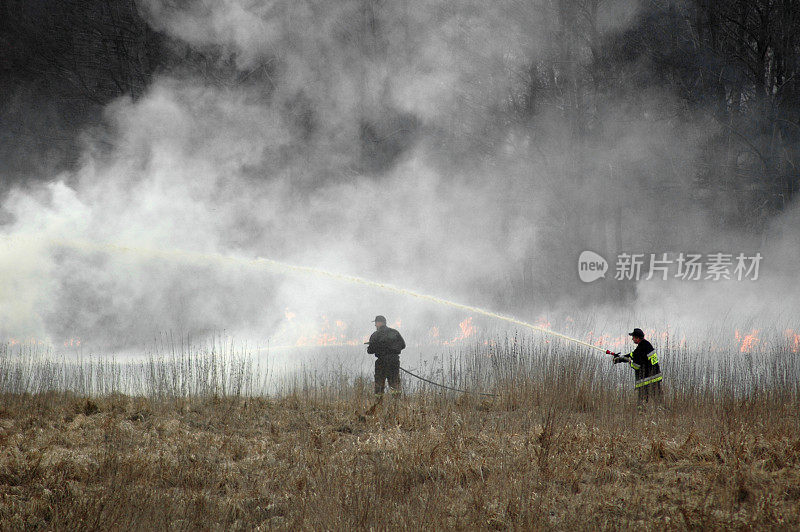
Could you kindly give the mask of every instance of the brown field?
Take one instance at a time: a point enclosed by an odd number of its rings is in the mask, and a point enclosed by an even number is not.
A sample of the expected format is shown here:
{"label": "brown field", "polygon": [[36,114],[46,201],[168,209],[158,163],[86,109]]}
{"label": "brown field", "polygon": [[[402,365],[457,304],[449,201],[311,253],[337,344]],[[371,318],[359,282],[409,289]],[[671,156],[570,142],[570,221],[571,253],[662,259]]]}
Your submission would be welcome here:
{"label": "brown field", "polygon": [[349,398],[316,398],[295,394],[279,399],[224,398],[153,400],[116,395],[91,400],[69,394],[3,395],[0,421],[0,529],[249,529],[448,528],[453,529],[738,528],[800,528],[800,438],[796,402],[783,402],[777,397],[707,400],[701,404],[670,398],[666,409],[637,413],[633,399],[569,387],[567,396],[524,386],[499,398],[485,400],[420,392],[382,405],[374,416],[361,417],[369,396],[358,380]]}
{"label": "brown field", "polygon": [[176,349],[133,365],[95,358],[75,364],[53,358],[35,347],[0,347],[0,529],[218,529],[644,529],[800,529],[800,356],[785,348],[771,348],[755,356],[665,345],[661,350],[666,375],[664,408],[637,409],[628,370],[572,348],[512,339],[460,351],[425,374],[452,386],[497,392],[497,398],[441,391],[404,376],[405,396],[384,401],[373,415],[363,415],[372,402],[370,377],[347,369],[280,377],[276,390],[264,392],[265,374],[246,354],[214,347],[198,351]]}

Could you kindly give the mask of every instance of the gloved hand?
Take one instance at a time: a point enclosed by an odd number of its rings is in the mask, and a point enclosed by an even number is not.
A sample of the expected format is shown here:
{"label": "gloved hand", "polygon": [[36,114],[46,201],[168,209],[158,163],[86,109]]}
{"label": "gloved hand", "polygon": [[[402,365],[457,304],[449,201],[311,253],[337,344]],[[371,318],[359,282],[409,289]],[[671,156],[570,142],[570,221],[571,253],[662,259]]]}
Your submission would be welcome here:
{"label": "gloved hand", "polygon": [[613,363],[615,364],[628,362],[627,358],[626,358],[622,356],[615,356],[613,359]]}

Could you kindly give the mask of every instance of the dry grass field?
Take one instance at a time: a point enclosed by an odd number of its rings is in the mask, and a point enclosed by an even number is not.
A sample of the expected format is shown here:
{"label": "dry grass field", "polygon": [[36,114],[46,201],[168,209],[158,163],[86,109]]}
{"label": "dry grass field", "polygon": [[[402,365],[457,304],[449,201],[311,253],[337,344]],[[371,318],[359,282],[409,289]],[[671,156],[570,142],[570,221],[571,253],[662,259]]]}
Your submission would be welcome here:
{"label": "dry grass field", "polygon": [[371,403],[369,379],[340,377],[315,387],[301,386],[270,397],[224,394],[79,394],[61,391],[5,392],[0,399],[0,529],[162,529],[166,530],[313,529],[634,529],[796,529],[800,527],[800,435],[797,388],[756,389],[744,395],[667,385],[664,407],[638,411],[631,389],[593,377],[600,370],[587,361],[577,366],[550,365],[536,376],[523,371],[495,383],[499,397],[483,397],[410,387],[405,397],[385,401],[371,417],[362,415]]}

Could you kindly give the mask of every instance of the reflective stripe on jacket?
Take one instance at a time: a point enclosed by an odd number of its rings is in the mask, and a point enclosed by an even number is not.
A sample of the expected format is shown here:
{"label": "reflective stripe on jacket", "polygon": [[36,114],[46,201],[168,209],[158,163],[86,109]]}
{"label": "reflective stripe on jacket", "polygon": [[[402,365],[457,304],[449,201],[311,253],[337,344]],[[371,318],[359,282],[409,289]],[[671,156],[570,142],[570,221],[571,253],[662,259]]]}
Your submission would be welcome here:
{"label": "reflective stripe on jacket", "polygon": [[652,345],[649,341],[642,339],[634,351],[625,356],[630,360],[630,365],[635,371],[635,387],[636,389],[651,385],[661,381],[663,377],[660,370],[658,356]]}

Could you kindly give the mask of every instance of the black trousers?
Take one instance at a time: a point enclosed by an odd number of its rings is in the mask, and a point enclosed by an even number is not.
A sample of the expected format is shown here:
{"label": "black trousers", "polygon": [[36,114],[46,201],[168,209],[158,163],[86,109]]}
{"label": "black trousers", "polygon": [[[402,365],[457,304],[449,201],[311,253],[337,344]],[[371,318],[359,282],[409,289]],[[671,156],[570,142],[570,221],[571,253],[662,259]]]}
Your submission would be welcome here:
{"label": "black trousers", "polygon": [[657,403],[661,403],[663,395],[662,397],[661,381],[649,385],[641,387],[637,389],[637,399],[639,404],[647,403],[652,399]]}
{"label": "black trousers", "polygon": [[[660,381],[636,388],[638,403],[640,404],[649,402],[651,399],[659,403],[662,399],[661,380]],[[646,365],[635,371],[636,383],[660,376],[660,368],[658,364],[653,365]]]}
{"label": "black trousers", "polygon": [[395,391],[400,391],[400,384],[399,367],[400,369],[399,355],[386,354],[378,356],[375,361],[374,386],[374,390],[376,394],[383,394],[385,381],[388,380],[389,386]]}

